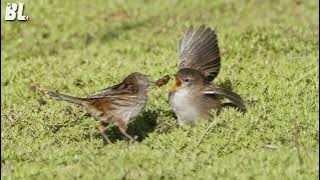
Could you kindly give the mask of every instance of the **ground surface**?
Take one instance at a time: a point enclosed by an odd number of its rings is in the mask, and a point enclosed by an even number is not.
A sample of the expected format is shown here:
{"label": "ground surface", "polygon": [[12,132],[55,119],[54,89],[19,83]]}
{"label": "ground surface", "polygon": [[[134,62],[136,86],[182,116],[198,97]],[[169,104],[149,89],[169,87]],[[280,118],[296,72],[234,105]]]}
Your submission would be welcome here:
{"label": "ground surface", "polygon": [[[86,1],[25,1],[25,13],[31,17],[29,22],[3,22],[4,10],[1,15],[1,172],[3,179],[78,179],[117,179],[121,178],[134,179],[251,179],[318,179],[319,151],[318,97],[319,33],[319,10],[317,1],[211,1],[203,2],[187,1]],[[107,131],[116,143],[109,145],[104,145],[96,129],[97,123],[80,109],[70,104],[50,100],[31,90],[38,84],[48,88],[74,95],[86,95],[118,82],[130,72],[138,71],[149,75],[151,79],[156,79],[165,74],[176,72],[177,42],[189,25],[198,26],[205,23],[216,30],[222,54],[222,68],[215,84],[231,88],[246,100],[248,110],[244,115],[232,109],[226,109],[212,121],[204,121],[193,128],[183,129],[176,126],[175,118],[170,111],[167,101],[168,85],[149,93],[150,99],[146,109],[130,126],[129,133],[139,135],[141,143],[137,145],[129,144],[114,127]],[[5,9],[6,1],[1,1],[1,10]],[[296,152],[299,147],[300,155]]]}

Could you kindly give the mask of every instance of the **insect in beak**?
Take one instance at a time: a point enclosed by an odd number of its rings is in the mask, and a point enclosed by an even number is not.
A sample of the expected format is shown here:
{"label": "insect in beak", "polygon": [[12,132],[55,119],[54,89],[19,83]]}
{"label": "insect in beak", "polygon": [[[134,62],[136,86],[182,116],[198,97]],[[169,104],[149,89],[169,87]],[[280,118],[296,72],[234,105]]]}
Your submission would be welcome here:
{"label": "insect in beak", "polygon": [[149,81],[149,82],[152,87],[160,87],[168,83],[169,79],[170,81],[170,76],[168,75],[166,75],[156,81]]}

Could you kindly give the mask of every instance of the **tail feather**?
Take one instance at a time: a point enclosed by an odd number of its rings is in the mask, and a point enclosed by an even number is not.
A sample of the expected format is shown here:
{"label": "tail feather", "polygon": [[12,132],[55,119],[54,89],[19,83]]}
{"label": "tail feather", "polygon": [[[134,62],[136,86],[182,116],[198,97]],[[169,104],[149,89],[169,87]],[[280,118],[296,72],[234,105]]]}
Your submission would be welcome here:
{"label": "tail feather", "polygon": [[[237,94],[233,92],[223,88],[216,87],[212,87],[207,89],[202,93],[207,94],[213,94],[222,96],[228,99],[232,102],[232,104],[237,106],[241,111],[246,111],[245,103],[244,102],[242,98]],[[227,106],[231,104],[229,103],[222,106]]]}
{"label": "tail feather", "polygon": [[84,105],[85,101],[85,99],[84,98],[80,98],[66,95],[56,92],[52,91],[48,91],[47,94],[48,94],[50,98],[57,100],[60,100],[65,101],[79,105]]}

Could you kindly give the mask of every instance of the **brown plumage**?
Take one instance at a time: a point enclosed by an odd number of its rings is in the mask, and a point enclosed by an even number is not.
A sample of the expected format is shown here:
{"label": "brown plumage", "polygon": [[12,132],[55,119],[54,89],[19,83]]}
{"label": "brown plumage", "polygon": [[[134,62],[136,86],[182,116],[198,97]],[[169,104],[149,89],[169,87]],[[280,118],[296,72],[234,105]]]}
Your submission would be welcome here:
{"label": "brown plumage", "polygon": [[108,143],[112,143],[111,142],[108,137],[105,133],[105,130],[110,123],[116,125],[119,129],[121,133],[134,142],[136,140],[127,133],[128,124],[130,120],[138,115],[144,108],[147,102],[147,93],[149,86],[149,81],[145,75],[138,73],[132,73],[125,78],[121,83],[105,89],[93,95],[83,98],[70,96],[51,91],[47,92],[47,93],[52,99],[61,100],[76,104],[82,107],[90,114],[100,121],[99,129],[101,134]]}

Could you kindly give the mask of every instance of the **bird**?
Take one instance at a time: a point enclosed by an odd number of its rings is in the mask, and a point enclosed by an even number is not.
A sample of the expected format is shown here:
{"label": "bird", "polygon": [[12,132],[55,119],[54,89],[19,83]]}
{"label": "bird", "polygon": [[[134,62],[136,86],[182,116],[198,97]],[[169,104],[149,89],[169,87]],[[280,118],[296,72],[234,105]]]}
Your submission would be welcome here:
{"label": "bird", "polygon": [[129,121],[137,116],[141,112],[143,111],[146,105],[147,101],[147,95],[149,87],[154,83],[149,81],[146,75],[136,72],[130,74],[120,83],[104,89],[94,94],[84,98],[71,96],[52,91],[47,92],[50,98],[57,100],[61,100],[78,105],[84,108],[87,113],[94,117],[100,122],[98,128],[103,138],[107,143],[111,143],[110,139],[105,132],[106,128],[111,124],[117,126],[121,133],[131,141],[138,142],[132,136],[127,133],[128,125]]}
{"label": "bird", "polygon": [[[194,31],[192,25],[188,28],[183,37],[179,40],[178,47],[178,52],[179,56],[178,63],[178,70],[176,74],[174,83],[169,93],[169,104],[172,110],[175,113],[179,126],[193,126],[200,118],[207,118],[211,115],[210,111],[215,110],[220,111],[222,107],[231,106],[235,107],[241,111],[245,111],[246,109],[244,101],[241,96],[227,89],[210,84],[215,79],[219,73],[221,64],[220,59],[220,53],[216,32],[206,25],[202,25]],[[225,103],[221,103],[221,98],[226,98],[232,102]]]}

